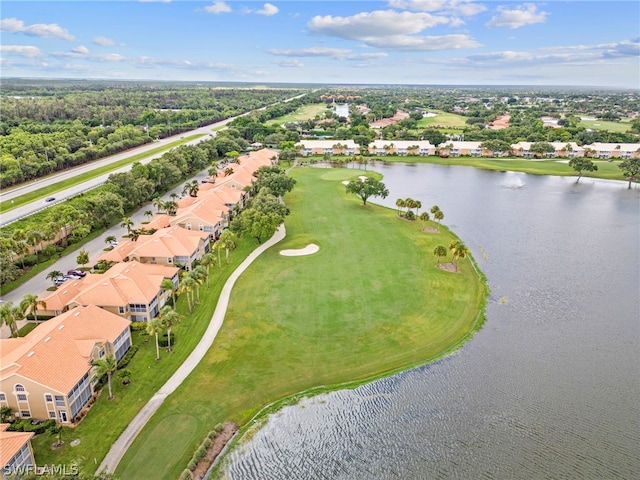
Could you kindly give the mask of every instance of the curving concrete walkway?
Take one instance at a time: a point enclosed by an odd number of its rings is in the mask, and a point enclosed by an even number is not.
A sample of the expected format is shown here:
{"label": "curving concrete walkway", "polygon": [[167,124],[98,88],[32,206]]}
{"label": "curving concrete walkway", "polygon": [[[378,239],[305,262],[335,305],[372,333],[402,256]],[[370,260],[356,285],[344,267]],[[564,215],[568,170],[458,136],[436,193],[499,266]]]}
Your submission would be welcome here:
{"label": "curving concrete walkway", "polygon": [[283,223],[278,228],[272,237],[253,251],[238,267],[231,275],[223,287],[215,310],[208,327],[200,341],[185,361],[140,411],[125,430],[115,442],[98,468],[98,472],[113,473],[127,450],[142,429],[167,397],[174,392],[177,388],[199,363],[213,344],[216,336],[223,323],[232,289],[237,279],[256,258],[267,249],[284,239],[287,234]]}

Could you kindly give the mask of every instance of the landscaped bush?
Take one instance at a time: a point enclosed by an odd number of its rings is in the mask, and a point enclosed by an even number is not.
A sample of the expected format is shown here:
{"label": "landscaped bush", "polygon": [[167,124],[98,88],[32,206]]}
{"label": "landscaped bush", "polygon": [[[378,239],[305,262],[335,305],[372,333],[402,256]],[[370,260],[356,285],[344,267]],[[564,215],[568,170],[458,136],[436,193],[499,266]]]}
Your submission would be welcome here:
{"label": "landscaped bush", "polygon": [[[159,338],[159,346],[162,347],[168,347],[169,344],[167,335],[166,333]],[[175,336],[172,332],[171,335],[171,346],[173,347],[175,344]]]}
{"label": "landscaped bush", "polygon": [[41,434],[48,430],[51,426],[55,425],[55,420],[39,421],[27,418],[15,422],[6,429],[10,431],[27,432],[32,432],[36,434]]}
{"label": "landscaped bush", "polygon": [[136,321],[130,323],[130,329],[132,332],[145,330],[147,326],[147,322],[140,322]]}
{"label": "landscaped bush", "polygon": [[415,216],[414,212],[409,210],[409,211],[406,212],[405,217],[408,220],[415,220],[416,216]]}
{"label": "landscaped bush", "polygon": [[18,266],[22,266],[23,263],[25,267],[30,267],[37,264],[38,263],[38,259],[37,255],[31,254],[26,254],[20,261],[16,262],[17,267]]}
{"label": "landscaped bush", "polygon": [[140,347],[133,345],[127,352],[119,362],[118,365],[118,369],[122,369],[126,367],[130,362],[133,357],[136,353]]}

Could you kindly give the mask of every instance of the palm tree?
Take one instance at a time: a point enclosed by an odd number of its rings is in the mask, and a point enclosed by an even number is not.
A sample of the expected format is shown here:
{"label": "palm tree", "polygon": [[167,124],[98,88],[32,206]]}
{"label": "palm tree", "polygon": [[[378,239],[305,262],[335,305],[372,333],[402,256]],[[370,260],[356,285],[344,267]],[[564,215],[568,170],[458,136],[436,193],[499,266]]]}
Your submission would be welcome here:
{"label": "palm tree", "polygon": [[188,302],[189,313],[191,314],[193,309],[192,294],[195,289],[197,285],[195,279],[187,275],[181,282],[178,291],[179,294],[186,293],[187,302]]}
{"label": "palm tree", "polygon": [[127,234],[130,235],[131,233],[132,227],[134,224],[133,220],[129,217],[124,217],[122,222],[120,226],[127,229]]}
{"label": "palm tree", "polygon": [[164,327],[161,320],[157,317],[148,322],[146,328],[147,333],[151,335],[155,335],[156,351],[157,357],[156,355],[156,360],[160,360],[158,334],[162,331]]}
{"label": "palm tree", "polygon": [[434,218],[439,222],[441,222],[443,220],[444,216],[443,212],[440,210],[439,210],[434,213]]}
{"label": "palm tree", "polygon": [[237,245],[237,237],[231,230],[225,229],[222,233],[218,241],[221,247],[225,249],[226,257],[226,262],[228,266],[230,262],[229,256],[230,251],[235,249]]}
{"label": "palm tree", "polygon": [[403,199],[399,198],[396,202],[396,206],[398,207],[398,213],[399,217],[401,215],[400,210],[400,209],[405,207],[406,205],[406,201]]}
{"label": "palm tree", "polygon": [[145,216],[149,219],[154,215],[152,211],[151,210],[147,210],[144,212],[144,216]]}
{"label": "palm tree", "polygon": [[23,309],[19,306],[14,306],[12,302],[10,301],[0,305],[0,324],[4,323],[8,326],[11,332],[12,339],[18,336],[17,321],[24,318],[24,313]]}
{"label": "palm tree", "polygon": [[175,290],[175,286],[173,282],[169,279],[163,279],[160,285],[160,288],[164,291],[171,291],[171,296],[172,300],[173,308],[175,308],[175,295],[174,297]]}
{"label": "palm tree", "polygon": [[200,286],[205,282],[207,275],[207,271],[205,267],[199,265],[189,272],[189,276],[190,276],[195,280],[196,284],[196,296],[197,298],[196,303],[199,304],[200,302]]}
{"label": "palm tree", "polygon": [[112,375],[117,369],[117,361],[115,357],[112,353],[108,353],[103,359],[93,360],[90,364],[95,368],[94,373],[96,378],[99,378],[106,374],[107,375],[107,379],[109,394],[108,399],[111,400],[114,398],[112,392],[112,385],[111,381]]}
{"label": "palm tree", "polygon": [[172,352],[171,345],[171,332],[172,328],[182,320],[182,316],[174,309],[168,306],[166,306],[161,309],[159,314],[157,318],[162,322],[163,326],[167,329],[168,345],[168,352]]}
{"label": "palm tree", "polygon": [[201,265],[205,267],[207,270],[206,283],[206,287],[209,288],[210,269],[211,265],[215,263],[215,258],[212,253],[213,252],[209,252],[204,255],[200,261]]}
{"label": "palm tree", "polygon": [[469,253],[468,247],[461,242],[456,242],[454,241],[450,247],[450,250],[453,245],[452,249],[453,253],[452,262],[453,262],[457,272],[458,268],[456,260],[461,258],[465,258]]}
{"label": "palm tree", "polygon": [[225,177],[228,176],[232,175],[234,172],[233,168],[229,167],[228,167],[224,169],[224,173],[223,171]]}
{"label": "palm tree", "polygon": [[38,250],[36,249],[37,245],[41,243],[43,238],[43,232],[39,230],[30,230],[27,234],[27,235],[26,239],[28,244],[29,244],[33,247],[34,251],[34,253],[38,254]]}
{"label": "palm tree", "polygon": [[424,213],[420,214],[420,220],[424,222],[424,224],[423,228],[426,228],[427,223],[430,219],[430,216],[428,212],[422,212]]}
{"label": "palm tree", "polygon": [[39,300],[38,296],[33,294],[25,294],[20,304],[20,306],[26,315],[27,311],[32,314],[33,314],[35,322],[38,323],[37,314],[37,308],[41,307],[46,309],[46,302],[42,300]]}
{"label": "palm tree", "polygon": [[422,206],[421,201],[417,200],[415,200],[413,206],[413,208],[416,208],[416,216],[418,216],[419,210]]}
{"label": "palm tree", "polygon": [[154,205],[157,209],[157,213],[160,213],[164,206],[164,202],[160,197],[156,197],[152,199],[152,205]]}
{"label": "palm tree", "polygon": [[439,206],[435,205],[431,208],[430,212],[433,214],[434,214],[438,211],[440,210]]}
{"label": "palm tree", "polygon": [[116,236],[112,235],[110,235],[104,238],[106,239],[104,240],[106,244],[111,245],[112,242],[116,242],[117,240]]}
{"label": "palm tree", "polygon": [[57,270],[53,270],[47,274],[46,279],[49,279],[53,281],[55,286],[55,280],[58,278],[63,276],[63,274],[62,272]]}
{"label": "palm tree", "polygon": [[437,258],[438,256],[438,261],[437,266],[441,266],[440,259],[447,256],[447,250],[445,246],[443,245],[439,245],[434,248],[434,254]]}

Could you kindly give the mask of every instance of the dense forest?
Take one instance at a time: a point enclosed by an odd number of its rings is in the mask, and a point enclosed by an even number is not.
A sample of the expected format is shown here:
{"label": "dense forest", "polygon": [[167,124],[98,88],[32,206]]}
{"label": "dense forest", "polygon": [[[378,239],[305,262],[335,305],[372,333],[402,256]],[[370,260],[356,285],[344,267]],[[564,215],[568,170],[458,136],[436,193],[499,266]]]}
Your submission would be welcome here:
{"label": "dense forest", "polygon": [[[304,92],[298,89],[252,88],[228,88],[180,84],[154,84],[130,82],[38,82],[4,81],[0,90],[0,147],[2,154],[0,161],[0,188],[16,184],[84,163],[162,138],[222,120],[252,110],[271,105]],[[289,108],[297,108],[298,104],[292,104]]]}

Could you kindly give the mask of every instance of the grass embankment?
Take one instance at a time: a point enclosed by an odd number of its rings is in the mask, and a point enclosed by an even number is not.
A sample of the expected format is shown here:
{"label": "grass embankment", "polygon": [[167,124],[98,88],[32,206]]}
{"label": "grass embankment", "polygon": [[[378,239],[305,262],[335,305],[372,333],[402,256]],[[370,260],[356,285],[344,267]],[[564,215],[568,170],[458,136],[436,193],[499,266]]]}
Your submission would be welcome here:
{"label": "grass embankment", "polygon": [[4,202],[0,203],[0,213],[3,213],[36,200],[45,198],[60,191],[125,166],[145,159],[149,157],[169,150],[175,147],[204,136],[203,134],[198,134],[189,136],[162,146],[153,149],[143,153],[136,154],[126,158],[75,176],[72,178],[55,183],[55,184],[35,189],[13,199],[13,202]]}
{"label": "grass embankment", "polygon": [[[391,155],[381,157],[377,156],[367,157],[372,160],[387,163],[427,163],[445,165],[454,165],[467,166],[489,170],[506,171],[512,171],[540,175],[567,176],[577,176],[576,172],[566,163],[557,159],[541,160],[514,158],[455,157],[442,158],[437,156],[402,156]],[[599,167],[597,172],[584,172],[582,177],[598,178],[612,180],[625,180],[623,175],[618,165],[623,160],[591,160]],[[317,156],[304,157],[305,161],[313,159],[317,162],[325,161],[322,156]],[[337,156],[333,157],[348,160],[346,156]]]}
{"label": "grass embankment", "polygon": [[626,118],[618,122],[614,121],[598,120],[597,119],[591,120],[581,120],[578,125],[589,129],[598,130],[604,130],[616,133],[625,133],[631,129],[631,118]]}
{"label": "grass embankment", "polygon": [[[180,298],[177,304],[178,311],[186,316],[182,322],[174,328],[176,342],[173,353],[166,353],[165,349],[161,349],[161,360],[156,362],[155,342],[153,337],[147,337],[140,332],[134,332],[133,339],[139,350],[126,368],[131,371],[131,385],[123,386],[116,374],[113,378],[113,388],[115,399],[111,401],[107,400],[107,391],[103,392],[87,415],[75,429],[64,429],[63,438],[67,444],[63,448],[55,451],[49,449],[55,438],[47,434],[38,435],[32,440],[38,465],[49,464],[67,464],[77,460],[80,464],[83,472],[94,473],[111,446],[139,411],[184,361],[198,342],[209,323],[218,297],[222,287],[227,278],[255,247],[255,241],[243,240],[238,243],[238,249],[231,253],[229,267],[222,259],[222,269],[211,266],[210,287],[201,286],[201,303],[189,316],[185,298]],[[75,439],[80,439],[81,443],[74,448],[68,444]],[[148,465],[143,476],[149,478],[147,472],[156,471]],[[136,477],[140,479],[140,471]],[[150,338],[147,343],[144,338]]]}
{"label": "grass embankment", "polygon": [[318,104],[309,104],[301,107],[295,111],[283,116],[272,119],[266,122],[267,125],[273,125],[275,124],[280,125],[289,122],[298,122],[316,118],[315,116],[327,111],[327,105],[323,102]]}
{"label": "grass embankment", "polygon": [[[355,384],[437,358],[462,342],[481,322],[476,320],[482,308],[487,290],[468,259],[461,262],[459,275],[436,269],[433,248],[439,243],[448,246],[454,236],[443,227],[438,235],[422,233],[422,223],[398,219],[396,211],[372,205],[363,206],[355,196],[347,196],[342,180],[351,179],[362,173],[349,169],[330,170],[301,168],[291,171],[299,183],[285,199],[292,212],[286,220],[287,238],[263,254],[236,283],[224,324],[213,346],[200,364],[177,391],[166,400],[125,455],[116,473],[122,480],[137,479],[143,470],[148,477],[175,479],[185,467],[196,447],[215,424],[229,420],[244,426],[265,406],[312,389],[317,392]],[[303,247],[310,243],[319,245],[320,251],[312,256],[284,257],[277,253],[283,249]]]}

